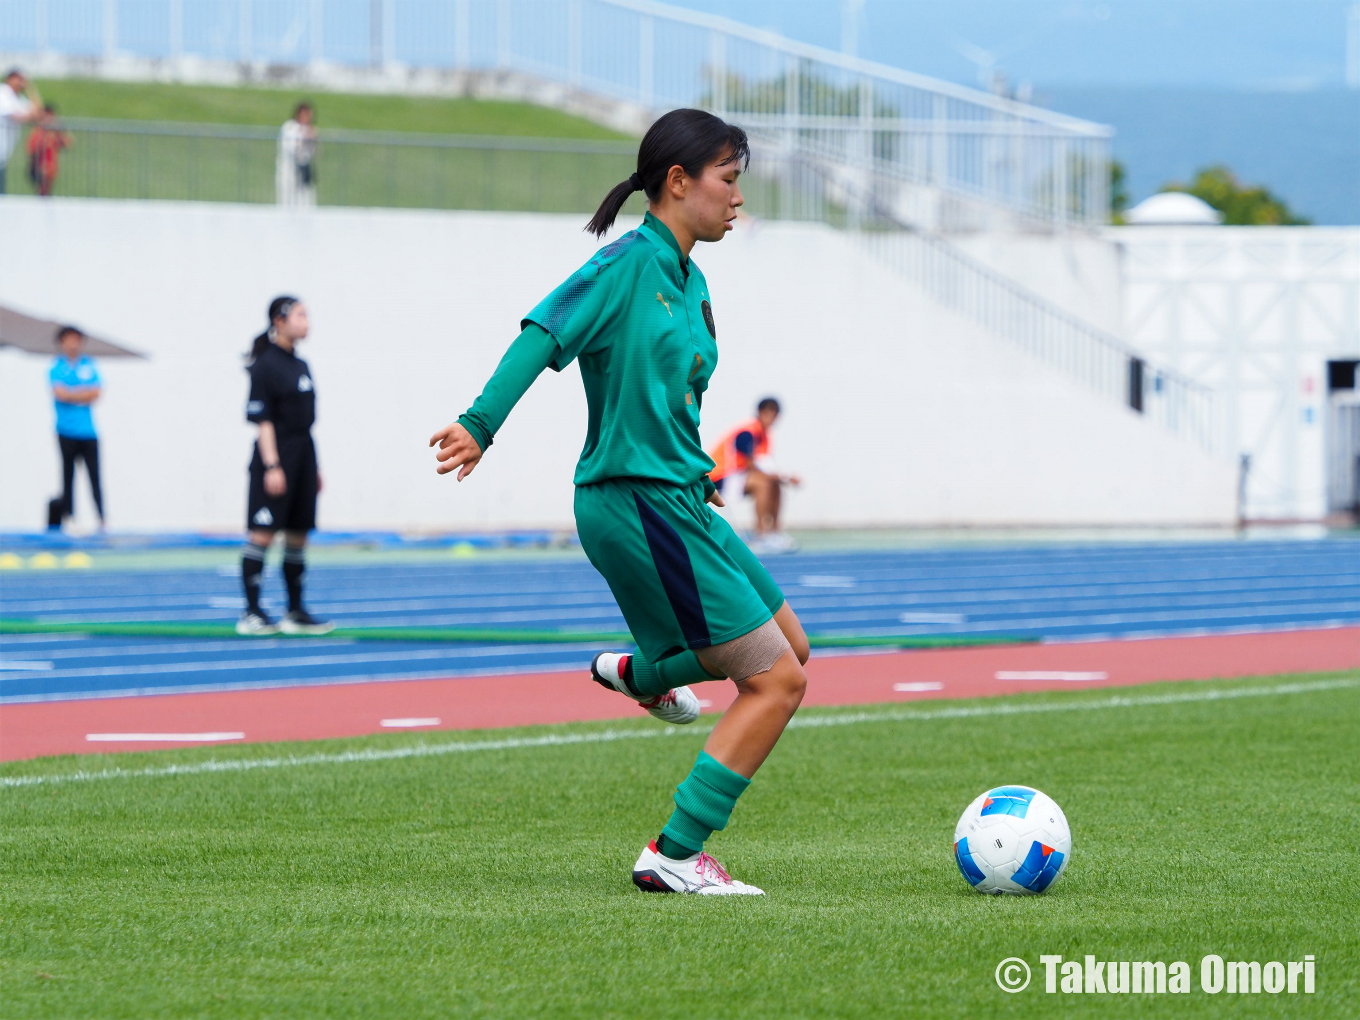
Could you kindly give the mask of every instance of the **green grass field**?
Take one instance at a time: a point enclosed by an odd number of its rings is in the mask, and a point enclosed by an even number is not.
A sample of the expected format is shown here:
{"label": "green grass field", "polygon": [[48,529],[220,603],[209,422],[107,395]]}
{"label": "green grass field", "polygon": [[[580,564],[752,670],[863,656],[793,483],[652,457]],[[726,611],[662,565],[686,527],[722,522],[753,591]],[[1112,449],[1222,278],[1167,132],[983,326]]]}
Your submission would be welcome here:
{"label": "green grass field", "polygon": [[[709,849],[769,894],[761,900],[644,896],[627,876],[640,845],[664,823],[668,796],[703,741],[703,732],[666,730],[648,720],[502,733],[398,735],[351,741],[10,763],[0,768],[0,1012],[6,1017],[678,1017],[1354,1017],[1360,1014],[1360,737],[1360,686],[1356,677],[1290,678],[1024,696],[978,702],[806,711],[797,721]],[[1057,798],[1074,826],[1074,853],[1068,873],[1044,897],[979,897],[959,877],[950,850],[955,817],[979,791],[1008,781],[1036,785]],[[1043,994],[1039,954],[1191,962],[1193,992],[1176,996],[1052,996]],[[1316,995],[1212,996],[1199,990],[1199,959],[1210,952],[1231,960],[1317,960]],[[993,982],[996,963],[1013,955],[1029,960],[1036,978],[1025,992],[1007,996]],[[14,785],[36,775],[60,780]]]}
{"label": "green grass field", "polygon": [[277,127],[291,115],[297,103],[305,99],[314,103],[320,127],[397,132],[486,135],[605,140],[629,137],[585,119],[545,107],[525,103],[456,98],[340,93],[285,89],[114,82],[86,79],[45,79],[37,83],[44,99],[58,105],[61,116],[124,120],[140,120]]}

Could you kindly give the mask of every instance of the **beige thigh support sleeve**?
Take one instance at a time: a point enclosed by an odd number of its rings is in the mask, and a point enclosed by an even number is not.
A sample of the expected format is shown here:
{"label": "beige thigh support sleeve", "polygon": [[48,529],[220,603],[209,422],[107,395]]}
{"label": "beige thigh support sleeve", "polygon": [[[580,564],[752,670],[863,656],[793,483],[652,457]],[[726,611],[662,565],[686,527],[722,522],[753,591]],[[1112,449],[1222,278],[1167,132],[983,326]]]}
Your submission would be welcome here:
{"label": "beige thigh support sleeve", "polygon": [[735,639],[701,650],[696,653],[704,667],[712,673],[724,675],[739,682],[769,670],[791,647],[782,630],[775,620],[771,619],[756,629]]}

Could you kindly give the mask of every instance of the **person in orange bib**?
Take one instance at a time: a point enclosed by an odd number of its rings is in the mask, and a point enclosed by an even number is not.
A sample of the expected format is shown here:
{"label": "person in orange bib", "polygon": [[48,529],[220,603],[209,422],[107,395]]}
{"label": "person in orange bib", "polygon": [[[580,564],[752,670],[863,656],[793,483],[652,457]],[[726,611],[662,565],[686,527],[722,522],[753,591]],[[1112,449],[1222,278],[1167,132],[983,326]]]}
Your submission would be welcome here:
{"label": "person in orange bib", "polygon": [[783,485],[800,485],[798,476],[779,474],[774,465],[771,450],[771,430],[780,413],[779,400],[767,396],[758,403],[756,417],[740,423],[725,434],[718,444],[708,451],[715,464],[710,476],[718,491],[728,498],[738,495],[752,496],[755,502],[756,518],[754,547],[767,552],[787,551],[793,548],[792,540],[780,531],[779,519]]}

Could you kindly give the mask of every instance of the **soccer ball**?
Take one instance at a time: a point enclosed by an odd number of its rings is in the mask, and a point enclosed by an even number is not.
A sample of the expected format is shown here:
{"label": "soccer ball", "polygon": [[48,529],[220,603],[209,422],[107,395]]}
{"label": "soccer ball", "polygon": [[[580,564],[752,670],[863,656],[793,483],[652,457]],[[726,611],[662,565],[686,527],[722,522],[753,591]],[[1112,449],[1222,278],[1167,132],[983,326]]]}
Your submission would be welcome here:
{"label": "soccer ball", "polygon": [[1042,893],[1064,872],[1071,855],[1071,833],[1063,812],[1053,800],[1038,790],[1023,786],[1005,786],[992,789],[976,798],[960,816],[954,836],[955,859],[964,878],[979,892],[993,894],[1021,894]]}

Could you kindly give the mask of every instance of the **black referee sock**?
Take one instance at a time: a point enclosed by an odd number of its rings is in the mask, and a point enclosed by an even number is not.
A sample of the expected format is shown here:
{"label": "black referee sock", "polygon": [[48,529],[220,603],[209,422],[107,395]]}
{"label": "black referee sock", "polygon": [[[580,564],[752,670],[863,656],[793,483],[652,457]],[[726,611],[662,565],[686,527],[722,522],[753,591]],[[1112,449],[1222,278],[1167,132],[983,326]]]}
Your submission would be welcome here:
{"label": "black referee sock", "polygon": [[264,559],[268,547],[246,542],[242,550],[242,577],[248,612],[263,616],[259,601],[260,596],[261,576],[264,566]]}
{"label": "black referee sock", "polygon": [[304,548],[285,547],[282,569],[287,588],[290,612],[303,612],[303,580],[306,568]]}

